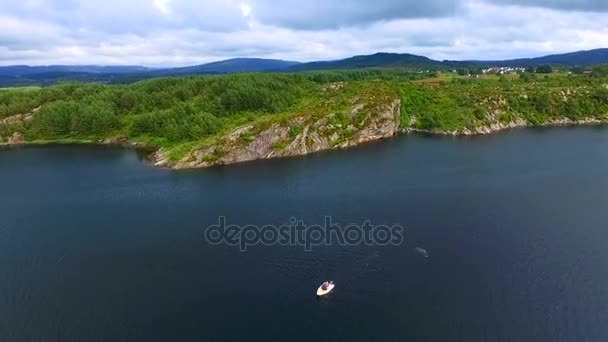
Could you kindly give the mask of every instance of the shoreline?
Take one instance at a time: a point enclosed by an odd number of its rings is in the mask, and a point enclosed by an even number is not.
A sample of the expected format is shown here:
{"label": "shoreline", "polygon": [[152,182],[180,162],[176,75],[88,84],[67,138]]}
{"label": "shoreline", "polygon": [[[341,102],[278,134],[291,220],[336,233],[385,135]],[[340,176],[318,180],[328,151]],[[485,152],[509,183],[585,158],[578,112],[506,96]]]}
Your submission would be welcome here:
{"label": "shoreline", "polygon": [[106,147],[118,147],[127,149],[131,149],[143,151],[154,152],[159,149],[156,147],[135,142],[108,142],[104,141],[100,142],[91,140],[80,140],[82,141],[74,140],[49,140],[47,141],[26,141],[15,143],[0,142],[0,149],[5,148],[12,148],[44,146],[68,146],[72,145],[77,146]]}
{"label": "shoreline", "polygon": [[489,126],[484,126],[476,127],[473,131],[467,128],[457,131],[421,130],[423,129],[408,128],[402,129],[400,133],[420,133],[432,135],[461,137],[470,136],[485,136],[517,128],[539,128],[587,126],[595,126],[608,125],[608,120],[601,120],[594,118],[589,118],[581,120],[573,120],[566,118],[551,121],[538,125],[532,125],[522,120],[518,121],[514,121],[506,124],[500,123],[495,123]]}
{"label": "shoreline", "polygon": [[[185,167],[177,162],[173,165],[166,160],[162,160],[161,148],[127,140],[123,138],[117,139],[107,139],[99,141],[89,140],[85,140],[79,141],[75,140],[39,141],[14,143],[0,142],[0,150],[25,147],[48,146],[71,146],[112,147],[136,150],[141,153],[152,167],[174,170],[190,170],[207,168],[215,166],[235,165],[245,163],[250,161],[239,162],[235,163],[219,163],[196,167]],[[399,129],[393,137],[407,135],[412,133],[433,136],[470,137],[475,137],[486,136],[519,128],[541,128],[564,127],[591,126],[601,126],[608,125],[608,120],[588,119],[575,121],[568,119],[561,119],[539,125],[533,125],[523,122],[512,122],[508,124],[494,124],[490,126],[482,126],[472,130],[466,128],[458,131],[421,130],[423,129],[407,128]],[[269,158],[259,158],[251,161],[267,159],[279,159],[309,155],[321,152],[328,152],[334,150],[344,150],[354,148],[361,145],[372,143],[386,139],[386,137],[366,141],[351,145],[332,148],[321,151],[312,152],[304,154],[291,156],[284,156]]]}

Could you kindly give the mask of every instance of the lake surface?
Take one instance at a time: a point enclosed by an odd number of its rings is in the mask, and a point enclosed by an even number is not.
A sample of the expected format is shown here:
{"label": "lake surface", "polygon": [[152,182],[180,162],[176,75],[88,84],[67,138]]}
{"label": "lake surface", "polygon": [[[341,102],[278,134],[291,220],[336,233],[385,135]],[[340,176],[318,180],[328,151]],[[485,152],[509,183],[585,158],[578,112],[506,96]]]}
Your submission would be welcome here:
{"label": "lake surface", "polygon": [[[133,151],[112,148],[67,146],[35,147],[0,151],[0,341],[329,341],[608,341],[608,128],[577,128],[524,129],[479,138],[444,138],[409,135],[354,149],[294,159],[258,162],[237,166],[178,172],[152,168]],[[339,223],[401,224],[405,229],[405,240],[400,246],[317,246],[309,253],[299,246],[252,246],[243,254],[238,247],[209,244],[203,239],[205,228],[223,215],[233,224],[286,224],[292,216],[309,223],[322,223],[326,214]],[[317,300],[314,294],[321,281],[334,279],[336,292],[325,300]],[[418,247],[429,251],[428,260],[414,249]]]}

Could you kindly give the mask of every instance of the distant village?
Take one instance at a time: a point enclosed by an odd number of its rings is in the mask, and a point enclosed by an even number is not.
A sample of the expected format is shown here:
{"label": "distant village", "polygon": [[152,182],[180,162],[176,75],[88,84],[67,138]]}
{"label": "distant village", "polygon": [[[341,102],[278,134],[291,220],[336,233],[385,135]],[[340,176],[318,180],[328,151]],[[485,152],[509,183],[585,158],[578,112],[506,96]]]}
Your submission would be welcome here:
{"label": "distant village", "polygon": [[457,74],[461,76],[475,77],[478,78],[483,75],[498,75],[517,74],[530,73],[549,74],[555,71],[563,71],[566,75],[575,74],[591,75],[593,70],[586,69],[581,67],[565,68],[555,68],[551,65],[541,65],[536,67],[516,67],[508,66],[500,67],[496,66],[487,68],[476,67],[468,68],[451,69],[441,70],[431,70],[433,69],[419,71],[419,73],[435,73],[439,75],[446,73],[450,73]]}
{"label": "distant village", "polygon": [[529,68],[521,67],[491,67],[489,68],[461,69],[439,70],[426,70],[418,72],[420,73],[433,73],[442,74],[445,72],[457,73],[462,76],[486,75],[491,74],[501,74],[499,75],[508,74],[513,74],[527,72],[536,72],[533,70],[529,70]]}
{"label": "distant village", "polygon": [[518,73],[525,72],[527,68],[521,67],[492,67],[490,68],[481,70],[482,74],[501,74]]}

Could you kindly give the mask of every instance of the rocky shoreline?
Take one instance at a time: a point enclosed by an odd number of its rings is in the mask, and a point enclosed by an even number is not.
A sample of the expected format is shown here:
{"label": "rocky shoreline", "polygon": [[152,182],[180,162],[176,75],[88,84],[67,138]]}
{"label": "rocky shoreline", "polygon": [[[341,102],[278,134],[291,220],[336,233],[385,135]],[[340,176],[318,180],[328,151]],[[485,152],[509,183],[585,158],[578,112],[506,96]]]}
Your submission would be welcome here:
{"label": "rocky shoreline", "polygon": [[477,136],[488,135],[515,128],[538,127],[578,126],[583,125],[597,125],[608,124],[608,121],[594,118],[588,118],[581,120],[573,120],[566,118],[554,120],[538,125],[532,125],[522,119],[510,122],[505,124],[501,123],[497,123],[487,126],[480,126],[472,130],[465,128],[461,130],[450,131],[428,130],[424,130],[412,128],[406,128],[401,130],[401,133],[420,133],[436,135],[451,136]]}
{"label": "rocky shoreline", "polygon": [[[522,120],[505,124],[494,124],[490,126],[481,126],[474,130],[466,129],[458,131],[453,131],[423,130],[410,128],[391,130],[386,131],[382,134],[370,135],[361,135],[359,139],[351,140],[335,146],[331,147],[323,143],[315,146],[309,150],[305,148],[299,149],[291,149],[286,152],[278,153],[254,153],[250,154],[251,151],[240,152],[234,155],[230,158],[206,161],[203,157],[212,152],[211,148],[193,152],[199,154],[193,159],[189,160],[185,159],[174,163],[170,162],[162,149],[155,152],[151,159],[154,165],[160,167],[166,167],[174,169],[181,169],[202,168],[217,165],[227,165],[256,160],[263,159],[283,158],[288,157],[305,155],[321,151],[335,149],[343,149],[357,146],[366,143],[376,141],[394,136],[400,134],[418,133],[434,135],[461,137],[468,136],[479,136],[488,135],[515,128],[536,127],[574,126],[583,125],[596,125],[607,124],[608,122],[592,118],[575,121],[566,118],[564,119],[556,120],[539,125],[531,125]],[[269,132],[260,136],[262,140],[268,140]],[[268,143],[262,150],[267,152]],[[245,157],[240,154],[245,152]]]}
{"label": "rocky shoreline", "polygon": [[371,106],[356,102],[341,121],[335,113],[319,117],[301,116],[295,117],[285,122],[277,123],[261,128],[252,124],[243,126],[233,130],[210,145],[195,149],[179,160],[170,160],[167,150],[132,141],[125,137],[117,137],[94,141],[71,141],[27,142],[21,132],[15,132],[5,141],[0,140],[0,146],[38,145],[49,144],[88,144],[127,147],[145,150],[152,165],[176,170],[183,169],[203,168],[218,165],[228,165],[257,160],[301,156],[327,150],[348,148],[402,134],[415,133],[449,136],[474,136],[487,135],[510,129],[524,127],[534,127],[592,125],[606,124],[608,122],[594,118],[575,120],[564,118],[553,120],[540,125],[532,125],[520,118],[508,123],[495,122],[490,125],[451,131],[431,130],[420,130],[412,127],[416,119],[411,120],[408,128],[400,127],[400,118],[401,104],[398,98],[382,104]]}
{"label": "rocky shoreline", "polygon": [[190,152],[183,158],[177,161],[170,161],[165,151],[161,149],[154,154],[154,165],[178,169],[199,168],[217,165],[227,165],[262,159],[271,159],[306,155],[326,150],[347,148],[359,145],[364,143],[394,136],[399,133],[400,108],[400,99],[395,99],[387,103],[371,107],[365,104],[354,104],[344,117],[340,118],[335,113],[319,117],[299,116],[282,123],[275,123],[263,129],[250,125],[241,126],[219,139],[216,143]]}

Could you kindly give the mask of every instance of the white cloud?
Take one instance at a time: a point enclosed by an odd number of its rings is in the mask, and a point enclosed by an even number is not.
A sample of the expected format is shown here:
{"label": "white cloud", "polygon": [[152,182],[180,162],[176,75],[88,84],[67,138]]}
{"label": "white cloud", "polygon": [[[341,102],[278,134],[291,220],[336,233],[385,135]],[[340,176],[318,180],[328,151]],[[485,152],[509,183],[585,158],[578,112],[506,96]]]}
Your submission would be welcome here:
{"label": "white cloud", "polygon": [[170,14],[171,12],[170,6],[171,0],[154,0],[153,2],[156,8],[162,13],[166,15]]}
{"label": "white cloud", "polygon": [[249,17],[251,13],[252,9],[250,5],[246,3],[240,3],[239,6],[241,10],[243,16],[245,17]]}

